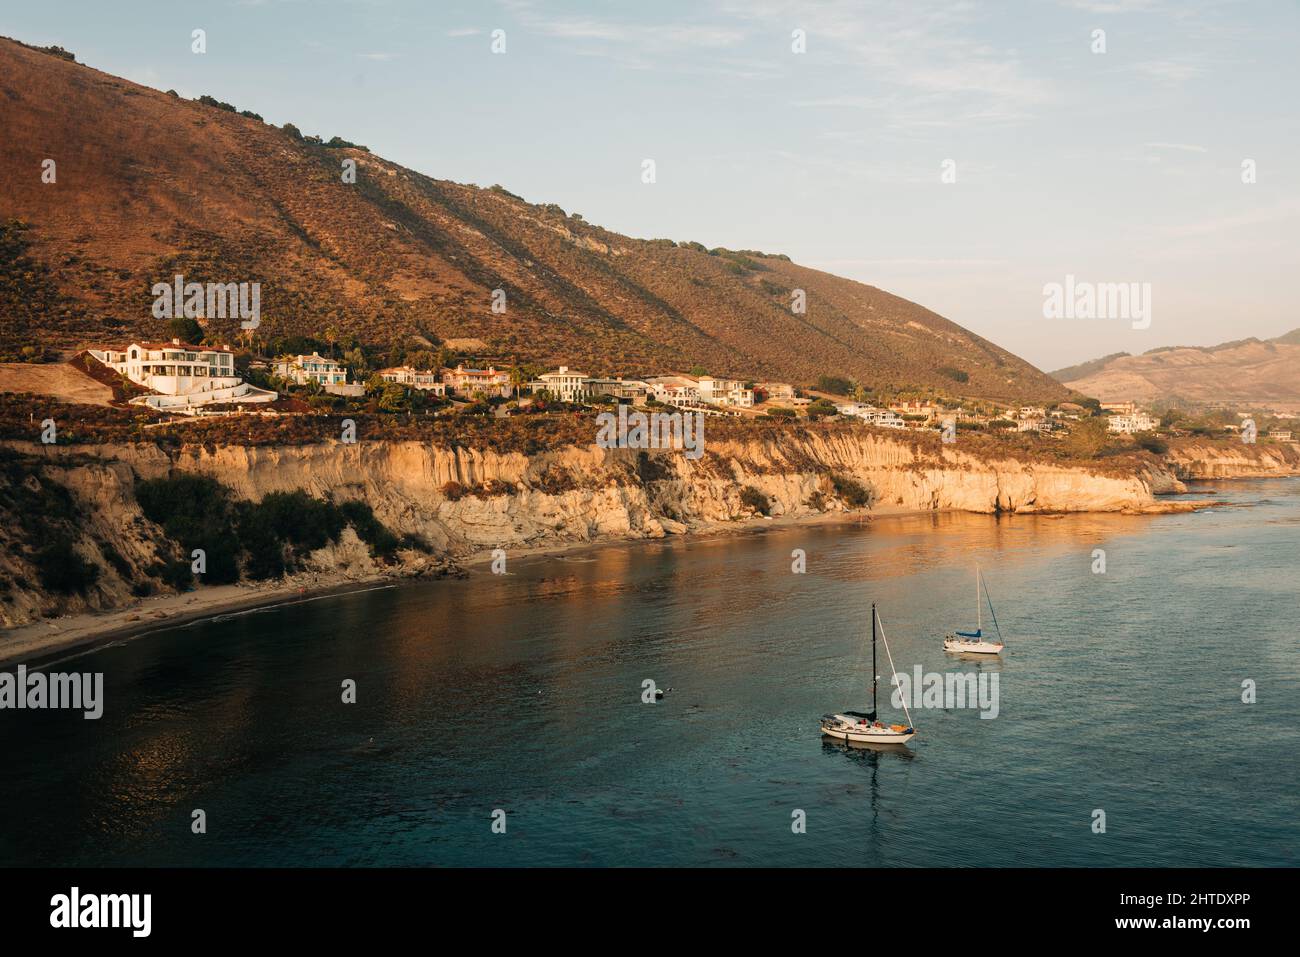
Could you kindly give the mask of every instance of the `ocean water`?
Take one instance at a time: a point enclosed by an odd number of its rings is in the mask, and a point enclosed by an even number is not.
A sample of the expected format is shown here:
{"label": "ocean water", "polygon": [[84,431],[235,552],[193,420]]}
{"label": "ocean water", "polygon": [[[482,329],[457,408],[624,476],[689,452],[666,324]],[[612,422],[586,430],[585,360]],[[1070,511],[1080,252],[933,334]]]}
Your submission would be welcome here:
{"label": "ocean water", "polygon": [[[0,711],[0,865],[701,865],[706,866],[1297,865],[1300,830],[1300,480],[1205,485],[1192,494],[1230,500],[1230,508],[1159,517],[925,515],[706,540],[630,544],[512,562],[505,577],[478,570],[468,580],[411,584],[294,604],[160,632],[63,662],[55,669],[104,672],[106,711],[98,722],[68,712]],[[967,708],[913,710],[918,735],[906,749],[850,748],[821,739],[817,719],[828,710],[869,708],[869,607],[877,601],[898,670],[998,675],[998,717]],[[981,565],[1008,648],[999,661],[966,661],[943,653],[943,633],[973,624],[975,564]],[[888,662],[880,649],[881,709],[890,719]],[[670,692],[654,704],[641,701],[645,679]],[[206,811],[207,833],[191,833],[192,810]],[[805,550],[807,573],[791,573],[793,549]],[[344,680],[356,681],[357,703],[341,702]],[[1257,703],[1242,703],[1245,680],[1255,682]],[[1105,550],[1106,571],[1094,574],[1094,549]],[[1105,812],[1105,833],[1093,833],[1094,811]],[[505,834],[492,831],[496,810],[505,811]],[[806,832],[791,829],[802,810]]]}

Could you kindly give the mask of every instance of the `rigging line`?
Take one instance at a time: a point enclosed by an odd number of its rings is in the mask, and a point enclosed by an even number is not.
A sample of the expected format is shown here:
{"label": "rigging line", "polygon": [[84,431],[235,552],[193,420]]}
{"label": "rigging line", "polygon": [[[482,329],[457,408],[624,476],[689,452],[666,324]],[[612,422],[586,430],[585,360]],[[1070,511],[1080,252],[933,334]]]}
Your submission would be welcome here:
{"label": "rigging line", "polygon": [[987,602],[994,625],[1000,640],[1004,637],[1001,635],[1000,628],[991,601],[991,596],[989,596],[986,586],[985,591],[985,599]]}
{"label": "rigging line", "polygon": [[883,624],[877,613],[876,620],[880,629],[881,636],[884,641],[891,668],[891,672],[894,679],[893,686],[899,688],[900,696],[908,723],[908,728],[914,728],[906,702],[906,696],[902,694],[902,690],[899,686],[896,680],[897,676],[897,672],[892,659],[892,654],[883,628]]}

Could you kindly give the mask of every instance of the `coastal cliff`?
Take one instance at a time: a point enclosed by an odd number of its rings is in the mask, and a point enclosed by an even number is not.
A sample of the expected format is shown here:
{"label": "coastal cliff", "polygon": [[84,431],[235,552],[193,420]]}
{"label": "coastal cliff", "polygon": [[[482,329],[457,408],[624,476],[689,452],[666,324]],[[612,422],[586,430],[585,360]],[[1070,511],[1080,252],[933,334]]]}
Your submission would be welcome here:
{"label": "coastal cliff", "polygon": [[1300,475],[1300,445],[1289,443],[1250,444],[1239,442],[1214,442],[1190,440],[1171,445],[1164,459],[1179,479],[1186,480],[1279,477]]}
{"label": "coastal cliff", "polygon": [[166,588],[157,569],[182,553],[144,514],[134,492],[140,482],[182,474],[208,476],[227,488],[236,499],[257,502],[273,492],[300,492],[335,503],[365,502],[383,527],[422,548],[407,547],[377,558],[348,527],[339,540],[315,551],[293,580],[305,588],[383,577],[445,573],[448,562],[497,549],[516,550],[600,541],[719,531],[767,516],[795,522],[837,512],[887,513],[952,509],[983,513],[1170,510],[1185,503],[1158,503],[1156,494],[1183,490],[1175,475],[1151,459],[1109,470],[914,442],[866,429],[714,438],[698,461],[671,451],[650,453],[580,444],[533,452],[443,446],[412,440],[250,446],[186,444],[170,449],[144,442],[61,447],[11,442],[6,509],[47,510],[61,502],[72,549],[93,571],[93,584],[76,594],[51,594],[31,564],[34,543],[19,541],[23,521],[9,522],[0,572],[8,586],[0,600],[0,623],[9,628],[46,616],[123,607]]}

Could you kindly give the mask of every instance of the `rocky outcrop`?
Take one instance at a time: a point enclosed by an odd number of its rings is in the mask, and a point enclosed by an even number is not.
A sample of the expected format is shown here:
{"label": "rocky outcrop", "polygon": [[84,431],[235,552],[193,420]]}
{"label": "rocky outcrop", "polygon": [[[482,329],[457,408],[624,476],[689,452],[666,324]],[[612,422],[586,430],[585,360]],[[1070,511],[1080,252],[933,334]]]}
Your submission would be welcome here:
{"label": "rocky outcrop", "polygon": [[1300,446],[1290,443],[1262,443],[1190,441],[1173,445],[1164,458],[1172,470],[1182,480],[1279,477],[1300,475]]}

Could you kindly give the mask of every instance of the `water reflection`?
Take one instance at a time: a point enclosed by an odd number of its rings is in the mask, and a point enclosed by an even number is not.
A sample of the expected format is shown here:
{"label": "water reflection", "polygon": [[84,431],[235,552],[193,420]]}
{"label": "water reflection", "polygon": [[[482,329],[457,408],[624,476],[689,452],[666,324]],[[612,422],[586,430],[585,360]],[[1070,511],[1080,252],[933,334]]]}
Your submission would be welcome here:
{"label": "water reflection", "polygon": [[[487,574],[324,600],[148,636],[61,666],[105,671],[106,715],[98,722],[42,712],[5,713],[0,729],[7,770],[0,786],[0,829],[0,863],[171,864],[623,864],[630,856],[651,864],[951,864],[952,847],[970,848],[968,864],[1282,863],[1300,838],[1293,814],[1300,696],[1273,696],[1267,708],[1243,709],[1235,681],[1250,674],[1281,688],[1300,686],[1292,626],[1300,535],[1300,482],[1223,491],[1273,504],[1164,517],[919,515],[832,527],[772,528],[758,536],[601,547],[585,554],[512,560],[510,577]],[[878,601],[898,670],[1000,675],[1001,716],[985,721],[972,709],[929,709],[913,716],[921,732],[907,747],[816,742],[815,715],[870,697],[869,606]],[[980,562],[1008,645],[1002,657],[946,655],[941,638],[970,614],[972,564]],[[1129,822],[1124,843],[1078,840],[1074,817],[1082,801]],[[1225,775],[1213,730],[1253,740]],[[196,806],[218,822],[199,846],[183,839]],[[796,842],[788,842],[790,807],[805,807],[818,823]],[[493,841],[485,813],[507,807],[515,840]],[[961,813],[971,802],[999,804],[1001,814],[982,821]],[[640,702],[643,679],[675,691],[650,705]],[[1094,547],[1108,550],[1108,574],[1091,573]],[[357,704],[340,702],[342,680],[357,681]],[[791,573],[792,549],[806,550],[807,574]]]}

